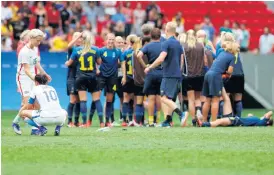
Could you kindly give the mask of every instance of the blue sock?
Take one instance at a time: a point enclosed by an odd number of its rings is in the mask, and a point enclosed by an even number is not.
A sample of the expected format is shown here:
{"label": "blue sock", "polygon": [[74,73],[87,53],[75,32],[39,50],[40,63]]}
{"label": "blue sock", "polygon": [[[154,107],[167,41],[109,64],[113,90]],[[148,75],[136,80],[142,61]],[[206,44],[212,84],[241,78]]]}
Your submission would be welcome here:
{"label": "blue sock", "polygon": [[202,125],[202,127],[211,127],[211,126],[210,122],[203,122]]}
{"label": "blue sock", "polygon": [[156,123],[157,119],[157,109],[155,105],[154,112],[154,123]]}
{"label": "blue sock", "polygon": [[145,109],[142,103],[141,108],[141,114],[142,112],[141,120],[140,120],[143,124],[144,122]]}
{"label": "blue sock", "polygon": [[86,124],[87,114],[87,108],[86,101],[81,101],[80,104],[80,111],[82,116],[82,120],[83,124]]}
{"label": "blue sock", "polygon": [[98,116],[100,123],[103,123],[103,110],[102,105],[100,100],[96,100],[98,101],[94,101],[96,108]]}
{"label": "blue sock", "polygon": [[106,123],[108,123],[111,116],[112,110],[112,102],[107,102],[106,105]]}
{"label": "blue sock", "polygon": [[224,101],[220,101],[219,104],[219,110],[217,118],[222,118],[223,113],[223,109]]}
{"label": "blue sock", "polygon": [[128,113],[129,121],[132,121],[133,120],[133,103],[131,104],[130,102],[129,104]]}
{"label": "blue sock", "polygon": [[75,110],[74,108],[75,112],[74,110],[75,114],[75,122],[76,124],[79,123],[80,109],[80,102],[75,104]]}
{"label": "blue sock", "polygon": [[234,102],[235,110],[235,115],[239,117],[241,117],[241,115],[243,108],[242,101],[236,101]]}
{"label": "blue sock", "polygon": [[75,104],[71,103],[70,102],[67,108],[68,118],[68,123],[71,123],[72,121],[73,111]]}
{"label": "blue sock", "polygon": [[129,103],[123,103],[122,110],[123,123],[124,122],[126,122],[126,118],[128,113],[129,108],[128,110],[129,106]]}
{"label": "blue sock", "polygon": [[211,114],[208,114],[207,119],[208,122],[210,122],[211,116]]}
{"label": "blue sock", "polygon": [[143,113],[142,109],[143,105],[141,104],[137,104],[135,110],[136,118],[136,122],[139,123],[141,122]]}
{"label": "blue sock", "polygon": [[122,120],[123,119],[122,112],[120,109],[120,119]]}
{"label": "blue sock", "polygon": [[192,123],[194,127],[195,125],[196,127],[197,121],[196,119],[192,119]]}
{"label": "blue sock", "polygon": [[113,123],[115,121],[114,114],[114,102],[112,102],[111,111],[111,122]]}
{"label": "blue sock", "polygon": [[29,124],[29,125],[34,127],[39,128],[39,127],[32,119],[26,118],[25,117],[24,121]]}
{"label": "blue sock", "polygon": [[96,110],[96,106],[94,102],[92,102],[91,105],[89,116],[89,120],[92,121],[94,114]]}

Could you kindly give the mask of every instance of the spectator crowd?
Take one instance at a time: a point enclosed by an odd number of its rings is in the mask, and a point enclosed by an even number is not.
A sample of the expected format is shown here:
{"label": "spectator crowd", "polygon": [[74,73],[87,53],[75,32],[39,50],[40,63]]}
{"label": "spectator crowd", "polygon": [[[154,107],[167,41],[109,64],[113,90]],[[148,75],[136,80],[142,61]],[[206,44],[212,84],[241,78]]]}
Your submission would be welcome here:
{"label": "spectator crowd", "polygon": [[[130,1],[124,2],[110,1],[66,2],[50,2],[34,1],[30,2],[26,1],[18,2],[7,2],[3,1],[1,9],[1,47],[2,51],[11,51],[15,49],[21,33],[28,28],[37,28],[41,30],[46,34],[46,38],[40,46],[40,51],[51,51],[55,52],[66,51],[68,44],[71,40],[74,32],[81,32],[87,30],[92,32],[95,37],[95,45],[99,47],[103,46],[107,33],[112,32],[117,36],[125,37],[132,33],[140,36],[142,34],[141,29],[142,24],[147,23],[160,29],[164,38],[164,29],[168,20],[162,12],[160,7],[153,0],[146,8],[142,7],[141,3],[137,3],[136,8],[132,9]],[[231,29],[243,52],[249,51],[249,46],[250,34],[245,24],[240,24],[236,22],[231,23],[231,21],[225,19],[223,27]],[[274,36],[270,32],[269,28],[265,26],[264,33],[260,36],[258,49],[261,54],[267,54],[273,52]],[[206,31],[209,40],[215,43],[218,41],[217,33],[212,23],[209,16],[205,16],[203,22],[194,26],[195,31],[202,29]],[[176,32],[179,34],[185,32],[184,24],[185,20],[182,12],[177,12],[172,19],[177,25]]]}

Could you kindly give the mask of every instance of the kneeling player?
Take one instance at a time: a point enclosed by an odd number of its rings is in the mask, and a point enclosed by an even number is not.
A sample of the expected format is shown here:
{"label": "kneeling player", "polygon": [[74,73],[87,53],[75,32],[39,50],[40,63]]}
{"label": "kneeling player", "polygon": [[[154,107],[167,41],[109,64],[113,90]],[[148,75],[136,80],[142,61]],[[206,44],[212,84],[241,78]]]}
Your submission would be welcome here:
{"label": "kneeling player", "polygon": [[[54,136],[58,136],[60,134],[60,130],[62,126],[65,122],[67,116],[67,112],[63,109],[61,108],[57,94],[54,88],[50,86],[47,85],[48,81],[48,79],[45,75],[37,74],[34,79],[35,83],[36,86],[35,86],[30,94],[30,97],[28,103],[22,107],[19,113],[20,117],[27,123],[30,125],[39,129],[39,135],[43,136],[47,133],[47,129],[43,126],[50,125],[56,125],[55,132]],[[40,105],[40,110],[26,110],[32,105],[33,105],[35,100],[37,100]]]}

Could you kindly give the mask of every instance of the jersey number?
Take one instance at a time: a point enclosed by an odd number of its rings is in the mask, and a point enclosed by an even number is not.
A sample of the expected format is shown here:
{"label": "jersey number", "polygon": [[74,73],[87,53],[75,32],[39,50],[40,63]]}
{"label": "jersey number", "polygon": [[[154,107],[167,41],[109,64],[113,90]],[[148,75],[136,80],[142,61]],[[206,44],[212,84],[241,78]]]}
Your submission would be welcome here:
{"label": "jersey number", "polygon": [[89,56],[87,60],[88,60],[89,64],[89,66],[87,69],[85,66],[85,61],[83,56],[82,55],[79,59],[80,63],[80,70],[83,71],[92,71],[94,69],[93,66],[93,57],[91,56]]}
{"label": "jersey number", "polygon": [[128,66],[128,70],[127,73],[128,75],[132,75],[132,64],[131,63],[132,61],[131,60],[127,62]]}
{"label": "jersey number", "polygon": [[48,102],[52,101],[56,101],[57,100],[57,96],[55,91],[51,90],[50,91],[46,91],[42,92],[44,93],[46,97]]}

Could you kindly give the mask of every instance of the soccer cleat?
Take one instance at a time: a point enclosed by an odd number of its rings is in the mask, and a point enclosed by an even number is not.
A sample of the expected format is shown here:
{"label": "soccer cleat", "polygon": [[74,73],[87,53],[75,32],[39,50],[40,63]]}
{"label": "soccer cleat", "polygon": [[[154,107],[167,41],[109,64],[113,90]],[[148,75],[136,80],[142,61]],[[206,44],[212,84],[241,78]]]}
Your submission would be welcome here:
{"label": "soccer cleat", "polygon": [[115,121],[113,123],[112,121],[112,126],[115,126],[116,127],[121,125]]}
{"label": "soccer cleat", "polygon": [[105,124],[104,123],[100,123],[100,128],[104,128],[105,126]]}
{"label": "soccer cleat", "polygon": [[181,127],[185,127],[187,123],[188,116],[188,112],[183,112],[181,118],[180,119],[181,123]]}
{"label": "soccer cleat", "polygon": [[85,128],[89,127],[88,126],[87,124],[82,124],[78,127]]}
{"label": "soccer cleat", "polygon": [[159,127],[163,127],[170,128],[172,125],[173,124],[167,121],[165,121],[159,125]]}
{"label": "soccer cleat", "polygon": [[54,134],[54,136],[59,136],[60,134],[60,132],[61,126],[56,126]]}
{"label": "soccer cleat", "polygon": [[155,127],[156,125],[156,123],[151,124],[147,125],[147,127]]}
{"label": "soccer cleat", "polygon": [[92,125],[92,121],[88,120],[87,123],[87,127],[93,126]]}
{"label": "soccer cleat", "polygon": [[111,123],[110,122],[106,122],[105,125],[105,127],[112,127]]}
{"label": "soccer cleat", "polygon": [[125,127],[128,126],[126,122],[122,122],[121,126]]}
{"label": "soccer cleat", "polygon": [[47,128],[43,127],[45,126],[40,126],[39,131],[40,131],[40,135],[43,136],[47,133]]}
{"label": "soccer cleat", "polygon": [[82,125],[78,122],[76,123],[74,123],[75,128],[76,127],[80,127]]}
{"label": "soccer cleat", "polygon": [[128,126],[132,126],[133,127],[134,126],[134,122],[132,121],[131,120],[128,124]]}
{"label": "soccer cleat", "polygon": [[77,127],[73,124],[75,123],[70,122],[67,126],[70,128],[72,128]]}
{"label": "soccer cleat", "polygon": [[40,135],[40,130],[38,129],[32,129],[31,131],[31,135]]}
{"label": "soccer cleat", "polygon": [[12,124],[13,129],[16,134],[21,135],[22,134],[22,130],[21,132],[19,124],[15,123]]}

